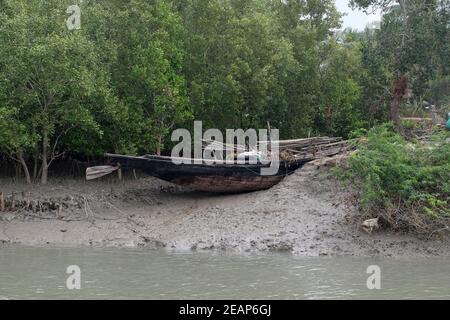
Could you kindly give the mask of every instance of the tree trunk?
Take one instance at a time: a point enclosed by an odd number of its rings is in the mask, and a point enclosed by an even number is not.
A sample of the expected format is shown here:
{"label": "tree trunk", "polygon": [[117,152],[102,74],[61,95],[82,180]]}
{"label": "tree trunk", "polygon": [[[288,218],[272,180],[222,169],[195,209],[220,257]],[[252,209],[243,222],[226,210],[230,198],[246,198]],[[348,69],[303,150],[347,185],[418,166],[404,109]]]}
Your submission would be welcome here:
{"label": "tree trunk", "polygon": [[404,100],[407,92],[408,83],[408,79],[405,75],[401,75],[400,71],[397,71],[394,81],[393,90],[393,100],[390,107],[390,115],[391,119],[394,123],[395,129],[399,134],[404,135],[404,129],[401,122],[400,113],[400,108],[401,104]]}
{"label": "tree trunk", "polygon": [[400,113],[400,108],[401,102],[398,97],[394,97],[394,99],[391,104],[390,113],[391,119],[394,123],[395,130],[399,133],[399,134],[404,135],[404,130],[401,122]]}
{"label": "tree trunk", "polygon": [[34,157],[33,175],[33,179],[35,182],[38,176],[38,163],[39,155],[38,151],[36,151]]}
{"label": "tree trunk", "polygon": [[42,153],[42,163],[41,172],[42,170],[41,177],[41,184],[45,185],[46,183],[47,185],[48,177],[48,150],[49,140],[48,135],[48,131],[46,128],[43,130]]}
{"label": "tree trunk", "polygon": [[162,135],[158,135],[158,142],[156,152],[159,157],[161,154],[162,137]]}
{"label": "tree trunk", "polygon": [[15,176],[17,180],[20,180],[22,174],[21,173],[21,164],[17,162],[14,163],[15,171]]}
{"label": "tree trunk", "polygon": [[18,159],[20,162],[22,166],[25,176],[27,184],[31,184],[31,178],[28,167],[23,155],[23,152],[20,150],[17,154]]}

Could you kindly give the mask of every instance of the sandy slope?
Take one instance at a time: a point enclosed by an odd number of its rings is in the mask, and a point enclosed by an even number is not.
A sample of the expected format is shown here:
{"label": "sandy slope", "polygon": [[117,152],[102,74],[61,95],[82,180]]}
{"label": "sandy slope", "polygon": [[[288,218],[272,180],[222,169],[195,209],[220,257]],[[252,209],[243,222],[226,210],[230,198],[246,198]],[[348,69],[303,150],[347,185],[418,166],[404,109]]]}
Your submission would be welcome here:
{"label": "sandy slope", "polygon": [[[353,221],[358,211],[348,202],[348,195],[337,182],[326,177],[325,173],[310,164],[269,190],[239,195],[213,195],[186,191],[151,178],[132,180],[120,183],[69,181],[29,190],[31,199],[52,199],[69,203],[56,218],[56,212],[33,213],[22,211],[11,213],[0,213],[0,241],[6,243],[17,243],[29,245],[56,245],[70,246],[81,245],[104,246],[160,246],[170,249],[182,250],[221,249],[243,251],[286,250],[298,255],[413,256],[450,255],[450,245],[448,241],[424,241],[413,237],[380,233],[368,235],[361,231]],[[0,191],[7,193],[15,192],[20,193],[26,187],[3,183],[0,186]]]}

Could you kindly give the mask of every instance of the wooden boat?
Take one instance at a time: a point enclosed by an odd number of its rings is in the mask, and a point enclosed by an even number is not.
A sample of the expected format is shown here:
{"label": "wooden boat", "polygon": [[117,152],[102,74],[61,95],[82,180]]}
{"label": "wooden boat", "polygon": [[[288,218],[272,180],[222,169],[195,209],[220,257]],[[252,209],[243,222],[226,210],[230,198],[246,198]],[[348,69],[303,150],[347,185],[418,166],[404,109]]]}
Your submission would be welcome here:
{"label": "wooden boat", "polygon": [[285,161],[281,161],[277,173],[273,175],[261,175],[261,169],[271,166],[268,164],[244,164],[208,163],[208,160],[204,160],[199,164],[191,163],[176,164],[171,157],[148,155],[138,157],[112,154],[106,154],[110,167],[107,166],[95,168],[89,168],[87,174],[88,180],[97,178],[101,176],[109,173],[120,167],[124,169],[138,169],[151,176],[179,185],[191,188],[200,191],[223,193],[233,193],[246,192],[267,189],[278,183],[286,176],[292,173],[308,161],[303,160]]}
{"label": "wooden boat", "polygon": [[[182,159],[186,162],[178,165],[177,162],[183,158],[175,158],[151,155],[145,155],[140,157],[112,154],[105,154],[110,165],[90,168],[86,172],[86,176],[89,181],[108,174],[120,168],[127,169],[138,169],[151,176],[179,185],[202,191],[222,193],[231,193],[246,192],[267,189],[278,183],[285,177],[301,167],[308,162],[320,158],[332,156],[354,148],[340,138],[318,137],[302,139],[276,141],[279,146],[280,156],[279,167],[274,175],[262,175],[262,169],[270,167],[270,163],[266,164],[261,163],[253,164],[248,163],[242,164],[217,163],[211,160],[204,160]],[[220,149],[225,150],[225,144],[219,144]],[[263,140],[260,144],[269,142]],[[246,153],[241,152],[238,157]],[[241,151],[246,150],[243,146]]]}

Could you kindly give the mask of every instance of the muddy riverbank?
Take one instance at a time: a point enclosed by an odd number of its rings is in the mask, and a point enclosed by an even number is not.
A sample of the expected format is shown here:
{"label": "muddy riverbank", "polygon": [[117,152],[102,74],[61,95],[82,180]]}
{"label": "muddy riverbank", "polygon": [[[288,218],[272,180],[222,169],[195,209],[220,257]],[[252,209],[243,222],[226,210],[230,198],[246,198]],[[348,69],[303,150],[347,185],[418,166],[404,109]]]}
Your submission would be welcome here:
{"label": "muddy riverbank", "polygon": [[0,242],[6,244],[13,243],[36,246],[151,247],[163,247],[170,250],[193,250],[214,249],[244,252],[269,251],[286,251],[297,255],[312,256],[337,255],[360,256],[450,256],[450,242],[446,239],[419,239],[413,236],[376,232],[370,235],[361,230],[355,220],[358,216],[358,210],[349,199],[349,193],[325,171],[313,165],[308,165],[269,190],[237,195],[216,195],[185,190],[152,178],[130,179],[120,182],[95,181],[91,182],[69,180],[53,181],[51,185],[32,188],[2,181],[0,190],[8,200],[14,193],[15,211],[0,212]]}

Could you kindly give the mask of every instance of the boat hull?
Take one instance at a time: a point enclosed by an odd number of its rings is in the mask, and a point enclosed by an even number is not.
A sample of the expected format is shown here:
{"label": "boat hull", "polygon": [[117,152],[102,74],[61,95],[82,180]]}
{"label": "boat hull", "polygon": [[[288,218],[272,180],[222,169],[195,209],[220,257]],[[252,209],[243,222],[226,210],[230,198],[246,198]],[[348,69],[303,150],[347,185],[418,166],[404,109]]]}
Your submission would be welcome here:
{"label": "boat hull", "polygon": [[254,191],[268,189],[280,182],[283,178],[302,166],[305,163],[300,161],[294,162],[281,162],[277,172],[273,175],[262,175],[261,170],[269,165],[257,164],[237,164],[189,163],[175,164],[170,157],[148,156],[136,157],[108,154],[107,157],[110,163],[126,169],[138,169],[151,176],[182,186],[201,191],[220,193],[237,193]]}
{"label": "boat hull", "polygon": [[284,178],[281,176],[271,176],[267,177],[263,176],[257,177],[230,176],[226,177],[222,176],[192,176],[190,177],[180,177],[173,180],[171,182],[178,185],[188,187],[200,191],[219,193],[238,193],[255,191],[268,189],[277,184]]}

